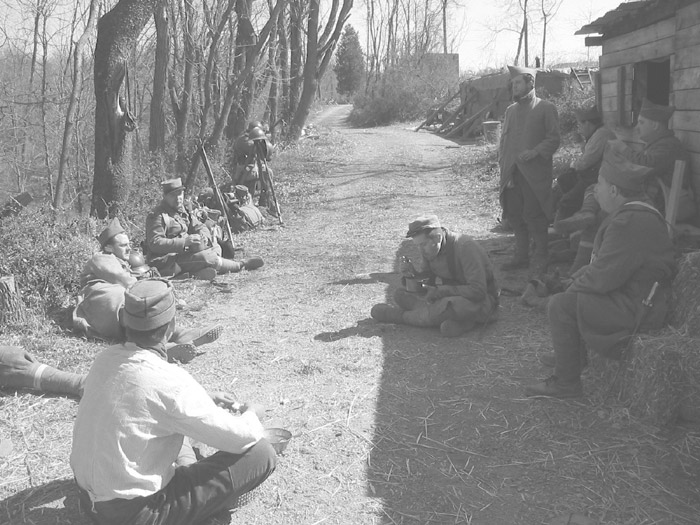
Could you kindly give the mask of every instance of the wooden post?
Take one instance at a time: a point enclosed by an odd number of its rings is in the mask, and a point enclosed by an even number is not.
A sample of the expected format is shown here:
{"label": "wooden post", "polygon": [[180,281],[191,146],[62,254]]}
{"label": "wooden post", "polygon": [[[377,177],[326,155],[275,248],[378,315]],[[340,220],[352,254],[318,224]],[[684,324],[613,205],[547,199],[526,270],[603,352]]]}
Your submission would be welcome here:
{"label": "wooden post", "polygon": [[490,108],[492,107],[493,103],[489,103],[489,104],[480,109],[479,111],[471,116],[470,117],[453,128],[444,136],[447,138],[453,136],[460,130],[467,126],[473,126],[474,124],[481,115]]}
{"label": "wooden post", "polygon": [[432,121],[438,114],[441,111],[446,107],[448,103],[452,101],[460,92],[459,87],[456,92],[452,95],[447,98],[440,106],[429,115],[427,119],[420,124],[414,131],[418,131],[424,127],[424,126],[429,125]]}
{"label": "wooden post", "polygon": [[665,203],[665,219],[667,223],[669,231],[669,235],[673,237],[675,224],[678,212],[683,180],[686,166],[686,162],[682,160],[676,160],[675,163],[671,187]]}
{"label": "wooden post", "polygon": [[14,276],[13,275],[0,277],[0,329],[6,326],[21,324],[26,321],[26,312],[17,287]]}

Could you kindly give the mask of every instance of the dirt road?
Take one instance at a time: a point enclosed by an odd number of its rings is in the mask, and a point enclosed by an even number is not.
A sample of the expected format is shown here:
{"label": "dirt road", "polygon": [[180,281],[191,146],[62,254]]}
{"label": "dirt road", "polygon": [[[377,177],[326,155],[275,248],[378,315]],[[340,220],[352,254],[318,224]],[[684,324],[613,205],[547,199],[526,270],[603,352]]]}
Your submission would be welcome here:
{"label": "dirt road", "polygon": [[[459,146],[432,134],[395,126],[363,130],[347,127],[348,106],[337,106],[324,111],[315,121],[316,133],[330,142],[328,156],[308,160],[318,168],[305,184],[304,204],[283,207],[285,223],[241,237],[248,254],[260,253],[267,263],[261,270],[228,276],[229,288],[189,282],[177,284],[181,297],[187,298],[180,311],[181,323],[222,322],[228,327],[222,339],[186,367],[210,390],[229,390],[242,400],[256,400],[269,407],[267,425],[289,427],[295,436],[257,501],[237,512],[232,523],[268,525],[463,524],[500,525],[549,523],[558,516],[587,515],[597,524],[698,523],[697,484],[683,443],[630,417],[624,408],[593,394],[575,401],[524,399],[522,385],[551,373],[539,365],[538,354],[551,350],[544,313],[521,306],[515,298],[503,298],[498,322],[455,339],[444,339],[435,331],[375,323],[368,315],[373,304],[388,300],[399,281],[396,264],[401,255],[417,256],[404,238],[408,221],[423,213],[436,213],[446,226],[480,238],[498,264],[507,258],[510,238],[491,232],[498,209],[495,192],[497,173],[487,162],[459,177],[452,165],[473,157],[475,148],[488,155],[489,146]],[[79,523],[74,498],[68,496],[62,510],[30,513],[28,523]],[[63,461],[64,486],[71,486],[67,458],[69,443],[53,449],[57,461]],[[12,471],[20,474],[43,456],[29,453]],[[19,494],[6,506],[28,509],[27,494]],[[282,185],[286,167],[282,155],[274,164]],[[523,275],[508,276],[509,287],[522,285]],[[35,475],[25,483],[33,486],[46,482]]]}

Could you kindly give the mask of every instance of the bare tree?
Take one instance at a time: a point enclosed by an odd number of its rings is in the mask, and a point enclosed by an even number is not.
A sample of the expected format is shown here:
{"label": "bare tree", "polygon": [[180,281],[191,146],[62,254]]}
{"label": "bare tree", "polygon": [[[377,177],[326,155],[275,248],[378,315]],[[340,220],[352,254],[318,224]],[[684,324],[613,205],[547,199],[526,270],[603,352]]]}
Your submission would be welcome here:
{"label": "bare tree", "polygon": [[[60,209],[63,204],[65,185],[66,172],[70,155],[72,138],[78,111],[78,101],[82,88],[84,52],[89,38],[94,33],[97,16],[97,0],[91,0],[88,9],[88,18],[83,32],[72,49],[72,84],[68,107],[66,111],[64,130],[59,162],[53,206]],[[76,5],[75,14],[78,10]]]}
{"label": "bare tree", "polygon": [[170,54],[170,32],[168,15],[165,0],[159,0],[154,11],[156,34],[155,67],[153,78],[153,90],[150,105],[149,136],[149,151],[154,152],[165,150],[166,123],[165,102],[167,87],[167,77]]}
{"label": "bare tree", "polygon": [[545,68],[546,62],[546,48],[548,24],[557,13],[563,2],[563,0],[541,0],[541,9],[543,24],[542,47],[541,67]]}

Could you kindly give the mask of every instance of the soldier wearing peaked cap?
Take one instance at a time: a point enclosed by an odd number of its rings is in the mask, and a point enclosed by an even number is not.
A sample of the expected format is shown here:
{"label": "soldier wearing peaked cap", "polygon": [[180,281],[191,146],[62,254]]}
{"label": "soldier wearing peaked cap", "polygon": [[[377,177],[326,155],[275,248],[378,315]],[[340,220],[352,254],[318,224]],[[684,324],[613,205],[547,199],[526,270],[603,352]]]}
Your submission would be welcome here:
{"label": "soldier wearing peaked cap", "polygon": [[547,232],[552,212],[552,158],[560,143],[558,115],[556,108],[553,104],[537,97],[535,91],[536,69],[509,66],[515,102],[506,109],[499,150],[500,178],[500,197],[505,215],[513,228],[515,236],[515,252],[512,260],[502,266],[505,271],[528,267],[530,261],[529,250],[531,237],[535,242],[535,251],[532,270],[534,274],[545,272],[548,252],[548,239]]}
{"label": "soldier wearing peaked cap", "polygon": [[[542,362],[555,367],[554,375],[545,381],[527,388],[526,393],[534,396],[575,397],[582,395],[581,372],[586,362],[586,347],[606,357],[620,359],[620,345],[637,329],[654,329],[662,326],[667,314],[671,283],[676,271],[673,249],[664,218],[649,202],[643,190],[651,169],[633,164],[624,158],[624,152],[614,140],[607,144],[595,191],[596,198],[601,207],[608,215],[601,225],[595,238],[591,262],[573,275],[573,281],[565,292],[554,295],[549,301],[548,312],[554,355],[544,355]],[[654,288],[655,292],[650,309],[643,302]]]}
{"label": "soldier wearing peaked cap", "polygon": [[253,270],[263,265],[262,259],[258,257],[235,261],[221,257],[221,248],[209,228],[188,213],[184,206],[184,188],[180,178],[167,180],[162,183],[163,197],[161,203],[148,214],[146,221],[146,242],[148,262],[159,270],[163,276],[178,275],[184,272],[202,280],[213,280],[217,275],[246,269]]}
{"label": "soldier wearing peaked cap", "polygon": [[[125,343],[109,347],[97,355],[84,382],[84,391],[74,426],[70,463],[78,488],[82,507],[96,524],[105,525],[158,523],[162,525],[209,523],[208,519],[240,505],[250,497],[249,493],[266,480],[276,467],[276,452],[263,437],[260,408],[250,403],[237,403],[233,396],[224,392],[208,393],[184,368],[168,363],[164,345],[175,326],[176,302],[170,282],[160,280],[142,280],[131,286],[125,295],[124,316],[127,338]],[[190,443],[190,437],[219,451],[198,461]]]}
{"label": "soldier wearing peaked cap", "polygon": [[[371,316],[379,322],[401,323],[421,327],[439,327],[442,334],[448,337],[456,337],[471,329],[477,324],[495,320],[494,315],[498,306],[498,290],[491,263],[485,250],[469,236],[453,232],[441,226],[437,216],[428,214],[410,222],[407,235],[420,250],[422,259],[418,269],[409,261],[402,262],[401,267],[405,288],[398,289],[393,297],[398,307],[383,303],[373,306]],[[418,290],[411,290],[409,283],[428,283],[427,288],[420,285]]]}
{"label": "soldier wearing peaked cap", "polygon": [[639,113],[637,127],[639,137],[644,143],[643,149],[637,150],[620,143],[625,158],[633,163],[652,168],[649,179],[647,191],[654,205],[663,213],[665,209],[665,202],[661,184],[668,190],[671,186],[676,159],[686,161],[686,170],[684,174],[677,218],[678,221],[685,221],[695,216],[696,208],[690,174],[690,156],[680,141],[669,128],[669,121],[675,110],[674,106],[658,105],[645,98]]}

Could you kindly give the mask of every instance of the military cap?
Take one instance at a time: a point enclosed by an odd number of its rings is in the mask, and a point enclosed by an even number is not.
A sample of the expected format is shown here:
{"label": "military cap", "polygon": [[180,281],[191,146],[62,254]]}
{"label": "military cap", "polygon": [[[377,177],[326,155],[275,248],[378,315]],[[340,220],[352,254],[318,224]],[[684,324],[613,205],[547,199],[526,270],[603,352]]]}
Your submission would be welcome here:
{"label": "military cap", "polygon": [[640,116],[658,122],[667,123],[671,117],[675,110],[676,107],[656,104],[645,98],[640,111]]}
{"label": "military cap", "polygon": [[592,105],[593,106],[586,106],[578,108],[574,112],[577,120],[584,122],[589,121],[601,120],[601,116],[596,106]]}
{"label": "military cap", "polygon": [[521,75],[526,74],[530,74],[535,79],[537,75],[537,69],[533,68],[517,66],[509,66],[508,67],[511,79],[513,79]]}
{"label": "military cap", "polygon": [[108,244],[111,239],[117,235],[121,233],[125,233],[125,231],[121,225],[119,219],[115,217],[111,219],[106,228],[98,235],[97,239],[99,243],[101,248]]}
{"label": "military cap", "polygon": [[174,192],[185,192],[185,187],[183,186],[181,178],[173,178],[175,179],[170,179],[162,182],[161,185],[164,195]]}
{"label": "military cap", "polygon": [[607,143],[604,153],[599,175],[609,183],[618,187],[634,191],[642,191],[647,180],[653,170],[649,168],[632,163],[624,157],[623,150],[627,147],[622,140],[612,140]]}
{"label": "military cap", "polygon": [[408,239],[426,231],[434,229],[441,228],[441,225],[437,216],[435,215],[424,215],[426,216],[421,216],[409,223],[409,227],[406,236]]}
{"label": "military cap", "polygon": [[125,293],[125,300],[123,312],[126,327],[139,331],[146,331],[158,328],[168,323],[174,318],[176,310],[176,303],[171,283],[161,279],[147,279],[134,283]]}

